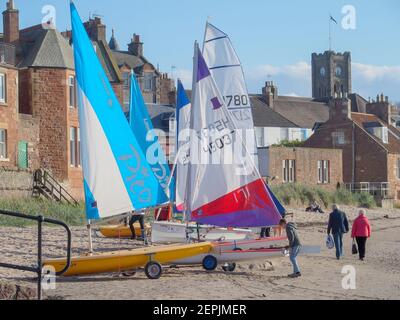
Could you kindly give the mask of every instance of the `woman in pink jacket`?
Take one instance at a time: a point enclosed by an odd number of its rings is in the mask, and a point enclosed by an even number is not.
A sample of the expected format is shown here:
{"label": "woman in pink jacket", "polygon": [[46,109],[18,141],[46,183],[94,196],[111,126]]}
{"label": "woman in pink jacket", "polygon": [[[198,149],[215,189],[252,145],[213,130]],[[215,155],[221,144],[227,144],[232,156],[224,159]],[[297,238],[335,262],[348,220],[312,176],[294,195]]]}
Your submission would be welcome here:
{"label": "woman in pink jacket", "polygon": [[367,239],[371,237],[371,226],[367,217],[366,216],[366,210],[362,209],[359,211],[359,215],[354,222],[352,228],[352,238],[356,240],[358,248],[359,253],[359,257],[361,261],[364,261],[365,256],[366,246]]}

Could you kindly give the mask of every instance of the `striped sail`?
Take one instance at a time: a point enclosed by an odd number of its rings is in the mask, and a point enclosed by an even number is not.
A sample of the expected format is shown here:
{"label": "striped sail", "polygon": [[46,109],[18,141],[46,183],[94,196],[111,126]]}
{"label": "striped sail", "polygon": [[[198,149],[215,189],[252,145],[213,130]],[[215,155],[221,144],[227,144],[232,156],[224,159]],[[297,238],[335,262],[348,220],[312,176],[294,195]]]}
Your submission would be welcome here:
{"label": "striped sail", "polygon": [[154,175],[159,182],[159,186],[155,195],[157,205],[161,205],[168,202],[168,194],[169,196],[168,184],[170,176],[170,170],[163,150],[154,131],[154,128],[136,77],[132,70],[130,80],[130,104],[129,121],[133,132],[137,139],[142,151],[146,156]]}
{"label": "striped sail", "polygon": [[176,144],[176,153],[177,157],[176,162],[176,207],[178,211],[184,211],[185,194],[187,183],[187,176],[189,156],[189,147],[187,130],[189,129],[190,123],[190,118],[191,104],[183,86],[180,80],[178,80],[177,95],[176,120],[176,135],[177,139]]}
{"label": "striped sail", "polygon": [[[189,178],[187,196],[188,209],[191,214],[191,220],[201,223],[224,227],[254,227],[274,225],[278,224],[281,216],[264,182],[253,164],[249,166],[247,159],[243,159],[242,152],[246,149],[232,117],[199,49],[197,44],[195,50],[192,106],[190,126],[195,133],[190,136],[190,162],[188,176]],[[234,143],[239,141],[239,147]],[[245,174],[241,174],[245,168]]]}
{"label": "striped sail", "polygon": [[137,140],[128,123],[104,71],[98,59],[74,4],[71,2],[70,9],[71,13],[72,33],[79,105],[79,116],[81,137],[82,161],[86,207],[86,214],[88,219],[100,219],[120,215],[134,210],[138,210],[156,205],[157,201],[158,181],[151,173],[151,168],[148,164]]}
{"label": "striped sail", "polygon": [[258,164],[257,150],[253,119],[250,99],[248,93],[241,63],[228,35],[208,22],[207,22],[203,47],[203,55],[206,62],[228,109],[241,132],[243,141],[245,141],[247,149],[251,156],[254,163]]}

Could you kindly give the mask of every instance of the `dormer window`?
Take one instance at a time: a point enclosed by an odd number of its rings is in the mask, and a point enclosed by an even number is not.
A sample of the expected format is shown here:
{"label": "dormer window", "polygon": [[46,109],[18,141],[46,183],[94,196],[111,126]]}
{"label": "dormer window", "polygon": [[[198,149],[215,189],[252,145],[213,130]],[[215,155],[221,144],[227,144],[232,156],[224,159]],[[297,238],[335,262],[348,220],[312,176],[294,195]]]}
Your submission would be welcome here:
{"label": "dormer window", "polygon": [[373,135],[384,143],[387,144],[389,143],[388,138],[389,133],[388,132],[388,128],[379,122],[369,122],[364,124],[364,127],[369,134]]}

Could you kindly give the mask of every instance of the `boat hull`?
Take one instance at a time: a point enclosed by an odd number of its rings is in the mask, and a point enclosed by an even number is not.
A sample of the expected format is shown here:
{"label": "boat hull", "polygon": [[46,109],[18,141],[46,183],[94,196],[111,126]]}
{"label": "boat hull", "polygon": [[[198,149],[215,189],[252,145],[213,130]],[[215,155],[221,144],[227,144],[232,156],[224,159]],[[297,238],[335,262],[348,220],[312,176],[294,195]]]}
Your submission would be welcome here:
{"label": "boat hull", "polygon": [[[72,257],[71,266],[63,276],[73,276],[93,274],[114,272],[134,270],[138,268],[143,267],[150,261],[163,264],[197,255],[206,254],[212,250],[212,244],[208,242],[203,243],[180,245],[171,245],[155,247],[149,247],[138,249],[95,254],[91,255]],[[50,259],[43,262],[43,266],[50,266],[54,268],[56,272],[62,270],[66,264],[66,259]]]}
{"label": "boat hull", "polygon": [[204,258],[210,255],[215,257],[219,264],[228,263],[248,261],[252,261],[271,258],[276,257],[285,257],[285,248],[274,248],[272,249],[265,249],[243,250],[232,250],[222,251],[218,252],[218,250],[208,254],[203,254],[173,261],[173,264],[180,265],[195,265],[202,264]]}
{"label": "boat hull", "polygon": [[[154,243],[187,243],[186,230],[186,224],[174,222],[157,222],[152,223],[151,241]],[[252,232],[251,230],[243,229],[237,229],[217,228],[210,226],[199,226],[200,240],[205,241],[216,241],[222,239],[225,241],[238,241],[247,239],[251,236]],[[196,240],[198,237],[197,226],[194,224],[189,224],[189,237]]]}
{"label": "boat hull", "polygon": [[[132,233],[129,226],[123,225],[111,225],[109,226],[103,226],[99,227],[99,231],[104,237],[109,238],[130,238],[132,237]],[[143,234],[141,234],[141,229],[139,224],[136,223],[134,224],[135,234],[138,238],[139,237]],[[146,225],[145,229],[146,234],[150,229],[150,225]]]}

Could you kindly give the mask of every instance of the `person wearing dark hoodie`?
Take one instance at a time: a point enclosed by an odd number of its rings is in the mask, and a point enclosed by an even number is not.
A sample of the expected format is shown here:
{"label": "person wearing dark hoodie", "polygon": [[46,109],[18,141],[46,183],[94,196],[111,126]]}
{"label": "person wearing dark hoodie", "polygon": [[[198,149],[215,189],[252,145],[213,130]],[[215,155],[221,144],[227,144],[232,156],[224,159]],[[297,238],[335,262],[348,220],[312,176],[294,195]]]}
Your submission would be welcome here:
{"label": "person wearing dark hoodie", "polygon": [[332,233],[335,245],[336,251],[336,257],[339,261],[344,255],[343,244],[343,234],[349,232],[349,225],[348,220],[345,213],[339,210],[338,205],[334,204],[332,207],[333,210],[329,217],[327,232],[328,236]]}
{"label": "person wearing dark hoodie", "polygon": [[301,276],[301,273],[300,268],[297,261],[297,257],[300,251],[301,247],[302,246],[298,235],[296,223],[290,222],[288,223],[285,219],[281,219],[281,220],[279,224],[281,227],[286,229],[286,233],[289,241],[289,247],[288,245],[290,256],[290,260],[293,266],[294,270],[293,274],[287,275],[291,278],[296,278]]}

